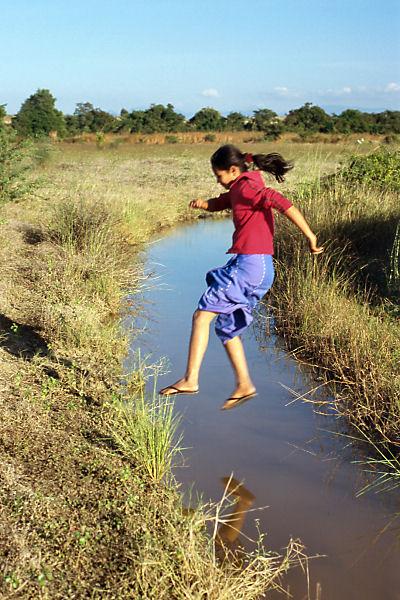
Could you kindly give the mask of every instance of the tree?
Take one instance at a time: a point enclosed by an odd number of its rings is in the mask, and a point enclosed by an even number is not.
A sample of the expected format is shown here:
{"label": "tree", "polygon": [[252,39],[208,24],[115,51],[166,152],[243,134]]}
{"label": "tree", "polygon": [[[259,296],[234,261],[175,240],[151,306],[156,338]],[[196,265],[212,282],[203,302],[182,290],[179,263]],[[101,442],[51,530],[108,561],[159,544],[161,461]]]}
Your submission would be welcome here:
{"label": "tree", "polygon": [[400,111],[384,111],[384,112],[373,115],[375,123],[376,133],[391,133],[400,134]]}
{"label": "tree", "polygon": [[269,109],[265,108],[266,109],[260,109],[253,112],[253,129],[260,131],[265,131],[273,123],[277,121],[278,114],[273,111]]}
{"label": "tree", "polygon": [[355,109],[349,109],[342,112],[335,120],[335,128],[342,133],[365,133],[371,131],[372,121],[371,115]]}
{"label": "tree", "polygon": [[267,109],[261,109],[254,111],[251,123],[251,127],[253,130],[260,131],[264,132],[266,139],[271,140],[275,140],[279,138],[282,133],[284,128],[282,122],[274,111]]}
{"label": "tree", "polygon": [[212,108],[207,107],[199,110],[189,121],[196,130],[205,131],[213,131],[220,130],[224,129],[225,120],[222,116],[217,110]]}
{"label": "tree", "polygon": [[89,132],[93,133],[100,132],[111,132],[116,126],[117,122],[115,117],[109,113],[99,108],[95,108],[89,101],[84,103],[78,103],[74,112],[73,118],[68,121],[71,126],[76,128],[80,132]]}
{"label": "tree", "polygon": [[48,89],[38,89],[36,93],[30,96],[22,105],[14,120],[14,125],[20,135],[25,136],[35,136],[48,135],[51,131],[55,131],[61,136],[65,134],[65,121],[62,112],[55,108],[55,99]]}
{"label": "tree", "polygon": [[284,122],[287,129],[291,131],[308,132],[328,132],[333,130],[333,119],[323,109],[308,102],[298,109],[291,110],[286,117]]}
{"label": "tree", "polygon": [[167,106],[160,104],[152,104],[148,109],[144,111],[143,126],[143,131],[147,133],[160,132],[174,132],[183,130],[185,127],[185,117],[178,113],[176,113],[172,104],[167,104]]}
{"label": "tree", "polygon": [[245,129],[247,119],[242,113],[238,112],[230,112],[226,118],[225,126],[227,130],[234,131],[240,131]]}
{"label": "tree", "polygon": [[131,133],[138,133],[143,132],[144,128],[144,121],[145,115],[144,111],[137,110],[131,112],[127,118],[122,124],[126,123],[129,128]]}

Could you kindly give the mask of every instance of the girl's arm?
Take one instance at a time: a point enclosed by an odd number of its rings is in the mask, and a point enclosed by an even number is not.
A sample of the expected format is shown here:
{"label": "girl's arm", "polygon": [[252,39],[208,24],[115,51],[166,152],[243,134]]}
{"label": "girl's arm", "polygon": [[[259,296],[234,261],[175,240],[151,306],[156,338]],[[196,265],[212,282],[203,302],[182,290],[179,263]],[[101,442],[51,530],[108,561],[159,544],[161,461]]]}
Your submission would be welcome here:
{"label": "girl's arm", "polygon": [[192,200],[189,204],[190,208],[198,209],[202,209],[211,212],[219,211],[231,208],[229,194],[228,192],[220,195],[219,197],[210,199],[205,201],[200,199]]}
{"label": "girl's arm", "polygon": [[283,214],[292,222],[296,225],[305,236],[308,240],[310,250],[312,254],[321,254],[325,249],[321,246],[317,246],[317,236],[313,233],[303,215],[295,206],[290,206]]}

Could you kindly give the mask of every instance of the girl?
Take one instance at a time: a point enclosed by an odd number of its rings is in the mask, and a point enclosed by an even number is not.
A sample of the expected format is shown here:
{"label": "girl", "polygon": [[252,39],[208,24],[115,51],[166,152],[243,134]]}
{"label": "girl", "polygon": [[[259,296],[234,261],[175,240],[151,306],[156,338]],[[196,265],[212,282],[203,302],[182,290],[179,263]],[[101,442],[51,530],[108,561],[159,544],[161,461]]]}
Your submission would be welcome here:
{"label": "girl", "polygon": [[[217,180],[227,191],[219,196],[206,201],[198,199],[190,202],[190,208],[211,211],[232,209],[234,226],[233,243],[227,254],[234,254],[225,266],[210,270],[206,275],[207,289],[200,299],[193,318],[186,372],[184,376],[173,384],[162,389],[159,393],[163,395],[188,394],[197,393],[199,371],[208,343],[210,322],[216,317],[215,332],[223,343],[236,377],[236,386],[230,397],[224,402],[222,409],[228,409],[256,395],[256,389],[250,377],[240,335],[252,322],[252,311],[257,303],[271,287],[275,275],[272,261],[274,225],[272,208],[278,210],[297,226],[306,237],[312,254],[320,254],[324,248],[317,246],[317,239],[302,215],[289,200],[273,189],[266,187],[259,169],[273,174],[278,182],[282,182],[287,171],[292,168],[292,164],[285,161],[278,153],[252,155],[243,153],[233,145],[223,145],[211,156],[211,165]],[[252,163],[258,170],[247,170]]]}

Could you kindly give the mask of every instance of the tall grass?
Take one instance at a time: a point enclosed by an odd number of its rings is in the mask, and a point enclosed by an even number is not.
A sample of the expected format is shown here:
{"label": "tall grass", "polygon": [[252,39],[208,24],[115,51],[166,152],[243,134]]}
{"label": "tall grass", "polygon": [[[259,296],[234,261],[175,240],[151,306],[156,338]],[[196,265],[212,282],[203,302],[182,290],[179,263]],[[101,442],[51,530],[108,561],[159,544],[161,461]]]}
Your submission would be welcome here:
{"label": "tall grass", "polygon": [[319,241],[326,244],[325,254],[317,257],[310,256],[299,237],[284,224],[278,244],[279,274],[273,291],[275,302],[278,327],[297,354],[320,366],[329,379],[337,379],[339,408],[360,428],[393,443],[398,443],[400,431],[400,330],[386,302],[390,257],[396,255],[396,241],[392,249],[399,217],[398,196],[392,191],[359,183],[352,186],[345,171],[330,178],[301,186],[295,200],[320,236]]}
{"label": "tall grass", "polygon": [[163,399],[154,394],[151,398],[146,397],[143,390],[132,397],[121,400],[115,400],[112,406],[113,416],[110,426],[111,434],[124,456],[145,471],[147,478],[154,483],[158,483],[165,479],[167,483],[171,483],[171,471],[176,457],[181,451],[182,436],[177,434],[180,417],[174,414],[174,406],[172,401]]}

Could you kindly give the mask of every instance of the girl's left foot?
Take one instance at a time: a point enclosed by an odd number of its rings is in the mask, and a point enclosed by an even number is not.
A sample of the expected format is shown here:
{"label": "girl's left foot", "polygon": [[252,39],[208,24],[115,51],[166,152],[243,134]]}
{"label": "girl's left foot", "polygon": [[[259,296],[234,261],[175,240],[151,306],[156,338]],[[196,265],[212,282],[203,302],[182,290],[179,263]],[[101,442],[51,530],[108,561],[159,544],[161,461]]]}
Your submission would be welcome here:
{"label": "girl's left foot", "polygon": [[257,395],[256,387],[247,387],[249,388],[242,387],[238,387],[234,392],[231,397],[227,398],[221,408],[222,410],[226,410],[234,407],[239,405]]}
{"label": "girl's left foot", "polygon": [[161,389],[158,393],[159,395],[163,395],[167,396],[181,394],[194,394],[199,392],[198,387],[192,384],[183,378],[179,380],[174,384]]}

